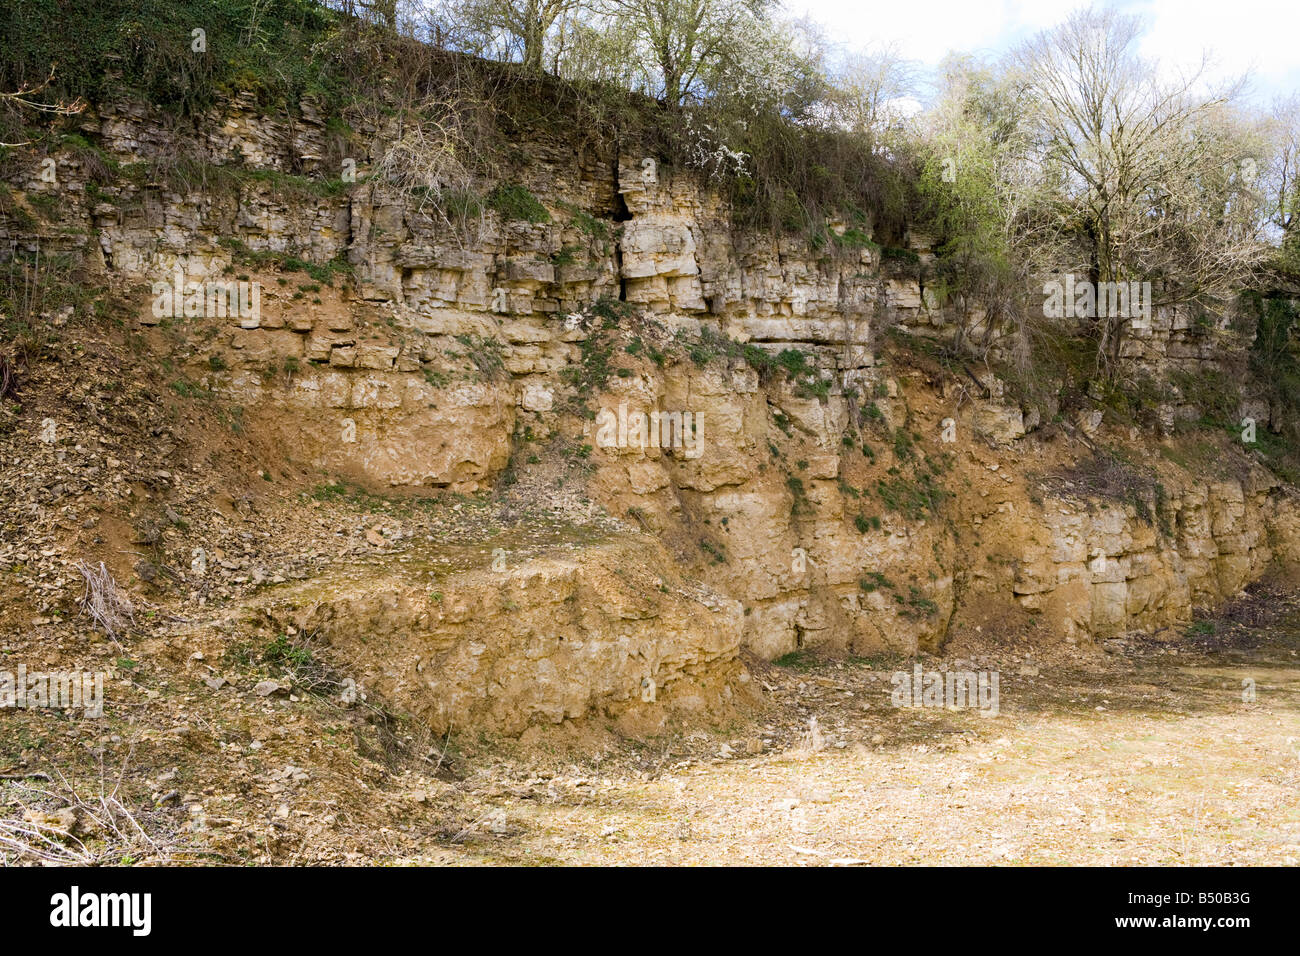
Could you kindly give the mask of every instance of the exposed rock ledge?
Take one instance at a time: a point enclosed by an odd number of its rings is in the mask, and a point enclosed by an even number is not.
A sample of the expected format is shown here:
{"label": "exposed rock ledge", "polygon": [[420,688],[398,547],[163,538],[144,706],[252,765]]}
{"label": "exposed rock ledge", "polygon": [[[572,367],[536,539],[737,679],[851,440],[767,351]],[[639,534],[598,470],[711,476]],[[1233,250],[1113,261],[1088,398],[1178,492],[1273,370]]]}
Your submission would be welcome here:
{"label": "exposed rock ledge", "polygon": [[365,689],[377,691],[382,699],[419,718],[437,733],[468,727],[516,735],[534,724],[550,724],[595,715],[617,719],[628,731],[655,732],[672,717],[717,719],[751,696],[752,680],[738,658],[741,636],[741,604],[682,579],[657,544],[646,536],[627,536],[497,567],[474,548],[475,567],[445,571],[446,565],[412,563],[393,568],[359,568],[276,595],[277,614],[292,617],[299,628],[327,639],[338,659]]}

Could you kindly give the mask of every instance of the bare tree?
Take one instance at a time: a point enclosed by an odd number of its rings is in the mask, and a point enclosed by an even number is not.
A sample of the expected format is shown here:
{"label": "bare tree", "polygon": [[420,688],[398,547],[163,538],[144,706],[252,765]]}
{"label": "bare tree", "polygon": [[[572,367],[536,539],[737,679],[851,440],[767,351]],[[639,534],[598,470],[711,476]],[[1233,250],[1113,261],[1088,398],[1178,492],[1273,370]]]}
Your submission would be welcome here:
{"label": "bare tree", "polygon": [[583,0],[461,0],[455,7],[457,18],[470,35],[476,52],[483,54],[492,53],[502,59],[518,59],[527,70],[540,72],[543,66],[547,43],[561,20],[579,11],[584,5]]}
{"label": "bare tree", "polygon": [[941,304],[955,308],[957,321],[956,345],[986,355],[994,348],[1005,350],[1007,333],[1015,338],[1010,348],[1020,356],[1033,334],[1024,296],[1031,278],[1061,258],[1063,245],[1059,227],[1051,218],[1035,213],[1043,191],[1040,165],[1032,160],[1033,145],[1028,118],[1031,105],[1024,86],[993,66],[968,56],[950,55],[940,66],[938,96],[918,124],[921,167],[918,189],[927,220],[937,233],[939,257],[926,277],[926,287]]}
{"label": "bare tree", "polygon": [[1274,104],[1271,117],[1274,148],[1266,166],[1260,171],[1269,224],[1280,232],[1284,243],[1295,241],[1300,234],[1300,96],[1294,95],[1286,100],[1281,100]]}
{"label": "bare tree", "polygon": [[639,41],[637,52],[653,91],[671,106],[679,106],[694,92],[706,72],[728,58],[730,52],[752,35],[759,23],[774,6],[773,0],[608,0],[614,13],[613,27],[635,35]]}
{"label": "bare tree", "polygon": [[[1018,49],[1011,60],[1019,79],[1031,93],[1036,155],[1044,171],[1039,183],[1062,230],[1073,238],[1093,283],[1145,278],[1156,282],[1166,303],[1224,300],[1239,287],[1263,253],[1247,191],[1238,177],[1218,173],[1239,163],[1254,146],[1233,108],[1241,83],[1203,94],[1205,65],[1172,81],[1162,81],[1155,65],[1139,58],[1135,51],[1141,21],[1106,8],[1081,10]],[[1099,360],[1117,358],[1124,324],[1121,317],[1109,316],[1100,322]]]}
{"label": "bare tree", "polygon": [[833,116],[843,127],[877,141],[881,139],[889,125],[899,117],[899,101],[915,95],[919,82],[919,73],[915,64],[902,56],[897,45],[886,45],[847,55],[831,76]]}

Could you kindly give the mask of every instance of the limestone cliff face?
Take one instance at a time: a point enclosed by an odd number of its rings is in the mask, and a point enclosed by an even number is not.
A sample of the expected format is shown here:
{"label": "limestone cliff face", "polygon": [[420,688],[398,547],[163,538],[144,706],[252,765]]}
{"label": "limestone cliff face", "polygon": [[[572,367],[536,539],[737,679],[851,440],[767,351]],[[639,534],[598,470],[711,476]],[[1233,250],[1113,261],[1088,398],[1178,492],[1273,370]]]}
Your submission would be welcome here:
{"label": "limestone cliff face", "polygon": [[[613,515],[658,537],[679,568],[735,603],[728,612],[710,611],[720,642],[664,658],[672,674],[689,672],[693,653],[727,664],[739,644],[766,658],[804,647],[856,652],[937,649],[954,627],[980,624],[981,595],[1043,615],[1056,635],[1080,641],[1186,623],[1193,607],[1224,600],[1277,561],[1297,558],[1296,514],[1291,493],[1255,464],[1211,483],[1158,460],[1159,499],[1121,502],[1041,478],[1080,453],[1038,430],[1053,412],[1005,402],[995,378],[957,390],[886,359],[880,331],[896,325],[928,338],[951,334],[953,324],[906,262],[927,263],[929,239],[913,235],[909,256],[889,257],[854,233],[822,250],[799,238],[737,233],[722,198],[697,176],[616,151],[579,153],[555,132],[537,131],[511,181],[540,198],[548,214],[515,221],[488,206],[471,229],[453,229],[388,184],[365,179],[386,131],[361,130],[371,155],[356,156],[359,182],[326,191],[302,176],[333,177],[339,152],[309,102],[293,124],[265,117],[240,99],[185,131],[135,103],[104,106],[86,120],[86,132],[117,166],[108,177],[74,148],[56,155],[57,183],[41,180],[35,157],[6,174],[30,220],[0,222],[0,238],[74,251],[91,271],[133,290],[142,335],[196,383],[242,411],[244,423],[276,436],[288,457],[377,485],[485,490],[551,440],[569,441],[592,465],[587,492]],[[449,650],[457,622],[425,626],[434,609],[413,592],[379,608],[371,594],[339,599],[337,619],[381,617],[391,626],[427,633],[454,679],[421,707],[445,723],[469,719],[491,702],[486,686],[514,681],[508,661],[521,652],[497,608],[479,654]],[[627,640],[588,624],[583,652],[555,666],[593,668],[619,675],[580,703],[558,690],[525,706],[561,716],[604,700],[627,701],[642,678]],[[160,319],[152,307],[152,283],[258,282],[261,314]],[[1213,360],[1180,315],[1166,311],[1130,333],[1130,350],[1154,369]],[[690,439],[663,447],[620,425],[611,443],[599,431],[627,414],[692,415]],[[775,354],[797,348],[808,365],[787,377],[707,336],[710,332]],[[171,155],[206,156],[209,172],[180,189],[158,170]],[[644,626],[685,633],[678,609],[665,608]],[[58,216],[36,215],[42,194],[58,199]],[[375,679],[395,685],[407,679],[376,664]],[[317,274],[289,271],[301,259]]]}
{"label": "limestone cliff face", "polygon": [[[620,380],[603,399],[605,406],[704,408],[698,459],[635,446],[608,450],[591,488],[614,514],[628,513],[662,537],[713,586],[746,602],[745,642],[754,652],[771,657],[804,646],[867,654],[885,648],[906,652],[939,647],[952,627],[981,624],[978,597],[991,596],[1037,614],[1058,637],[1079,642],[1134,631],[1157,632],[1190,622],[1193,608],[1215,606],[1266,572],[1275,561],[1295,562],[1299,539],[1294,495],[1261,466],[1246,466],[1242,476],[1206,484],[1166,462],[1149,474],[1150,486],[1120,502],[1053,474],[1080,450],[1028,439],[998,444],[981,431],[990,410],[983,404],[950,414],[939,396],[888,378],[874,404],[885,421],[855,429],[851,403],[842,395],[804,400],[781,388],[757,388],[747,369],[724,372],[681,364],[656,377]],[[946,498],[932,513],[897,497],[925,494],[927,470],[937,471]],[[897,446],[899,428],[921,436],[914,452]],[[946,423],[957,435],[951,444],[941,441]],[[854,448],[843,443],[848,434],[864,436]],[[793,423],[787,436],[776,422]],[[871,459],[862,446],[876,445]]]}
{"label": "limestone cliff face", "polygon": [[1190,623],[1193,608],[1214,607],[1263,574],[1274,560],[1296,561],[1296,515],[1293,501],[1260,473],[1244,479],[1172,489],[1162,509],[1168,521],[1139,516],[1135,507],[1073,498],[1049,498],[1026,516],[1009,510],[995,512],[983,521],[983,537],[1015,542],[992,553],[1005,560],[990,563],[989,569],[972,569],[971,589],[995,593],[1011,592],[1022,607],[1041,614],[1068,639],[1102,638],[1131,631],[1154,633]]}

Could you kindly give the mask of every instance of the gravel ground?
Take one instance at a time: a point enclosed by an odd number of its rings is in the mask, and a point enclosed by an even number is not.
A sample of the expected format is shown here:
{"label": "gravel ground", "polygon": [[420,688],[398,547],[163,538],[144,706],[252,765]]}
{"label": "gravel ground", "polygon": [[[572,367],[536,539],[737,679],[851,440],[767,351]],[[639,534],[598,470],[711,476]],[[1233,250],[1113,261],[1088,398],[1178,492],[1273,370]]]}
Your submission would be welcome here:
{"label": "gravel ground", "polygon": [[[774,690],[772,711],[753,728],[772,742],[761,755],[747,755],[744,739],[695,739],[696,756],[675,760],[655,774],[653,753],[640,769],[626,765],[587,775],[537,774],[513,788],[485,785],[470,797],[473,819],[456,848],[409,862],[722,865],[726,864],[841,865],[881,864],[1120,865],[1295,864],[1300,857],[1300,633],[1290,610],[1271,626],[1253,628],[1222,619],[1177,651],[1158,644],[1115,642],[1102,653],[1037,662],[978,659],[960,665],[1001,666],[1000,714],[986,719],[970,711],[892,708],[887,673],[870,662],[808,663],[801,669],[769,667],[762,676]],[[1255,701],[1242,701],[1245,679],[1255,680]],[[820,740],[798,730],[816,716]],[[1272,592],[1253,599],[1281,606],[1286,598]],[[482,776],[506,777],[509,770],[497,766]],[[929,660],[924,667],[952,666],[956,661]]]}

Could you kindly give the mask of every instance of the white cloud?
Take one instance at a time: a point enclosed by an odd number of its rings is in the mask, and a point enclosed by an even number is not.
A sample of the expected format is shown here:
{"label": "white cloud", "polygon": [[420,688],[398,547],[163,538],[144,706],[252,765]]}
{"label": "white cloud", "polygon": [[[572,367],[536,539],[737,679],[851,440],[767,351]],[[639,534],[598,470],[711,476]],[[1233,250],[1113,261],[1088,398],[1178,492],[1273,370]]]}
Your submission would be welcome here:
{"label": "white cloud", "polygon": [[[1141,43],[1141,52],[1173,68],[1198,63],[1202,49],[1211,51],[1215,58],[1213,77],[1224,78],[1254,68],[1255,92],[1263,100],[1300,90],[1300,4],[1293,0],[1127,0],[1114,5],[1144,18],[1148,29]],[[909,3],[864,4],[859,0],[785,0],[786,11],[796,16],[807,15],[826,26],[830,37],[849,50],[878,44],[897,43],[903,55],[932,68],[950,51],[997,53],[1066,17],[1073,9],[1087,5],[1077,0],[937,0]]]}
{"label": "white cloud", "polygon": [[1234,0],[1229,4],[1207,0],[1149,0],[1134,11],[1146,13],[1150,28],[1141,45],[1143,54],[1157,59],[1167,66],[1188,68],[1198,65],[1202,50],[1210,51],[1214,59],[1208,74],[1214,79],[1226,79],[1252,71],[1255,92],[1266,99],[1274,93],[1295,92],[1300,86],[1300,57],[1297,53],[1297,40],[1300,36],[1300,5],[1276,0]]}
{"label": "white cloud", "polygon": [[897,43],[905,56],[918,60],[928,66],[934,66],[951,50],[973,51],[999,48],[1009,36],[1033,32],[1059,20],[1077,4],[1077,0],[1006,0],[984,4],[954,0],[918,3],[893,3],[868,6],[853,0],[785,0],[786,9],[796,16],[805,14],[831,28],[830,34],[847,47],[863,47],[878,43]]}

